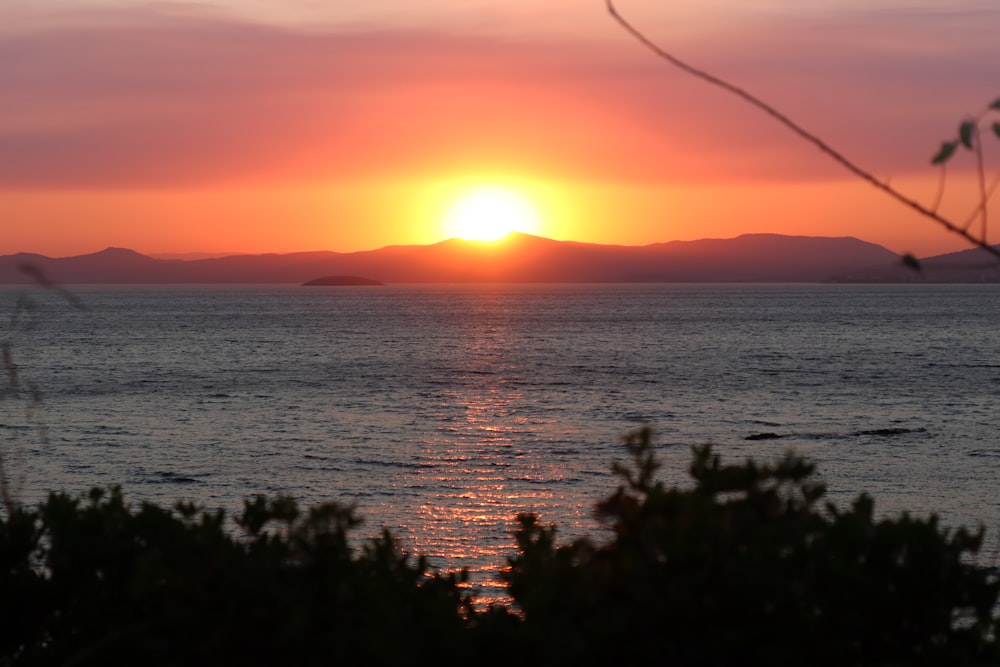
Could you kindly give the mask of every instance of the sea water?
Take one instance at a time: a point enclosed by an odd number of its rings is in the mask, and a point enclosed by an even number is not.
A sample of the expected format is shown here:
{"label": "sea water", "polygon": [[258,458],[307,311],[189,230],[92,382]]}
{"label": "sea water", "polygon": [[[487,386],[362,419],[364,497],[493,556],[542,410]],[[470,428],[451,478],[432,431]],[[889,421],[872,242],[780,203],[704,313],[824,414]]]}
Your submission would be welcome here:
{"label": "sea water", "polygon": [[367,534],[388,526],[408,550],[428,555],[438,568],[468,567],[487,591],[496,589],[496,573],[513,551],[512,529],[518,512],[534,511],[568,538],[598,531],[592,504],[616,488],[611,462],[626,458],[620,438],[634,428],[653,426],[666,482],[686,485],[691,446],[710,441],[725,458],[771,459],[791,448],[815,461],[835,503],[846,504],[862,490],[873,495],[880,514],[937,512],[946,527],[985,525],[992,535],[984,556],[993,559],[1000,519],[1000,410],[1000,285],[653,285],[520,285],[341,287],[252,286],[72,287],[71,298],[52,290],[1,288],[0,297],[8,309],[7,335],[22,389],[0,402],[4,462],[20,500],[35,503],[53,489],[81,493],[93,486],[122,485],[127,499],[172,504],[180,498],[236,512],[252,494],[289,494],[305,504],[334,500],[356,504]]}

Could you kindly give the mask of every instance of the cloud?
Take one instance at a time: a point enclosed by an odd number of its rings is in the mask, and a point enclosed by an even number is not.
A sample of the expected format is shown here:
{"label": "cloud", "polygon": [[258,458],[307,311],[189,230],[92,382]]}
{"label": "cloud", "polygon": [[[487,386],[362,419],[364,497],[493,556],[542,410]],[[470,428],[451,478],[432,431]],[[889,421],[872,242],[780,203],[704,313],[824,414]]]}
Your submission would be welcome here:
{"label": "cloud", "polygon": [[[636,181],[823,179],[837,177],[838,169],[760,113],[667,66],[610,26],[600,40],[515,38],[492,34],[457,34],[440,28],[305,30],[211,19],[194,12],[174,15],[102,14],[46,26],[12,27],[0,34],[0,187],[9,189],[210,187],[222,183],[366,180],[478,169],[508,169],[560,178]],[[1000,52],[993,33],[1000,11],[979,13],[870,12],[823,20],[795,18],[728,30],[707,41],[678,40],[687,58],[760,94],[884,175],[919,168],[963,114],[995,98],[995,68]]]}

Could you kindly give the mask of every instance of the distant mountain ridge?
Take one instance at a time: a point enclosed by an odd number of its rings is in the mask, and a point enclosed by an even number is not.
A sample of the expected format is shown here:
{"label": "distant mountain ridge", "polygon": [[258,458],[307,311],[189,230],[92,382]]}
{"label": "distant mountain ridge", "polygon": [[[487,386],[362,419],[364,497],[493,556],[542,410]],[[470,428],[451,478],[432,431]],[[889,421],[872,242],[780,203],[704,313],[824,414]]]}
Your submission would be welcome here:
{"label": "distant mountain ridge", "polygon": [[425,246],[389,246],[375,250],[346,253],[324,251],[281,254],[238,255],[200,259],[157,259],[123,248],[109,248],[96,253],[57,259],[28,253],[0,256],[0,284],[34,283],[38,274],[58,284],[123,284],[302,283],[321,276],[338,275],[362,276],[387,283],[595,282],[1000,282],[1000,263],[976,249],[921,260],[921,273],[903,266],[899,256],[881,246],[850,237],[818,237],[752,233],[734,238],[666,242],[637,247],[562,241],[516,233],[497,244],[452,239]]}

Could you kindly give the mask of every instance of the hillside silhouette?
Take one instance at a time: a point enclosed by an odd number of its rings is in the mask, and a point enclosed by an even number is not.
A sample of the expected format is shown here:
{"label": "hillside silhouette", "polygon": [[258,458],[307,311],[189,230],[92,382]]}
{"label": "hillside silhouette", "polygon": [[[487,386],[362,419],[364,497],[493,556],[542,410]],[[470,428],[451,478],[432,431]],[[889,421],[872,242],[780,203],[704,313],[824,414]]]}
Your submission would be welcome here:
{"label": "hillside silhouette", "polygon": [[347,253],[321,251],[283,254],[238,255],[193,260],[157,259],[123,248],[110,248],[91,254],[60,258],[24,253],[0,256],[0,284],[26,284],[34,281],[33,270],[60,284],[93,284],[302,283],[323,276],[339,275],[360,276],[388,283],[471,283],[494,282],[535,283],[717,282],[1000,282],[1000,269],[979,249],[920,260],[924,270],[919,273],[902,265],[901,257],[881,246],[850,237],[817,237],[751,233],[736,238],[665,242],[642,246],[607,245],[555,240],[515,232],[499,243],[452,239],[429,245],[390,246],[375,250]]}

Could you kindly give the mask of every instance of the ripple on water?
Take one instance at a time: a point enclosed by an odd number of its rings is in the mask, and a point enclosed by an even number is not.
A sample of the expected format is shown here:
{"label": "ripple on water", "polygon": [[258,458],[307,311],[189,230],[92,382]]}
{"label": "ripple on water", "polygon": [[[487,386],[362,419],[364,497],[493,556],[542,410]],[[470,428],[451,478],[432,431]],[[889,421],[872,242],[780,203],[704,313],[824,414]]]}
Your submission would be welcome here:
{"label": "ripple on water", "polygon": [[[534,510],[568,537],[598,530],[590,508],[616,486],[610,463],[626,458],[619,438],[638,425],[653,424],[659,435],[666,482],[686,484],[691,445],[712,441],[722,453],[739,458],[780,456],[790,447],[815,460],[837,503],[863,490],[873,493],[882,512],[938,512],[950,523],[1000,525],[1000,500],[993,491],[1000,472],[995,362],[996,286],[909,286],[559,285],[555,286],[398,286],[372,292],[305,292],[292,287],[80,288],[88,312],[51,310],[29,338],[15,340],[24,374],[44,390],[44,443],[19,404],[1,404],[0,431],[12,444],[11,463],[25,465],[25,499],[38,500],[50,491],[124,483],[127,498],[168,503],[183,497],[237,511],[245,498],[258,493],[286,493],[307,504],[329,500],[356,502],[370,532],[384,525],[397,530],[404,544],[444,567],[468,566],[490,591],[513,545],[514,516]],[[747,441],[745,437],[766,432],[781,437]]]}

